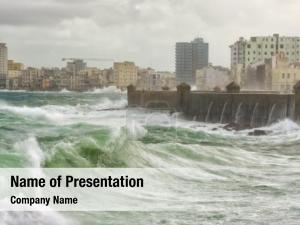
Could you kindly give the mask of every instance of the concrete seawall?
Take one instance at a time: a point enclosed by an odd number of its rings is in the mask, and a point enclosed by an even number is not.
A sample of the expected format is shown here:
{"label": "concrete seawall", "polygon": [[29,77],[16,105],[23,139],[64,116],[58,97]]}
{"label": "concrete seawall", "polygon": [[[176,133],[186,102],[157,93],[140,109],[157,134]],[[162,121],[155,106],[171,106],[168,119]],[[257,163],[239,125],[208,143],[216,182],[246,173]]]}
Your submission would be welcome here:
{"label": "concrete seawall", "polygon": [[240,92],[239,86],[233,83],[229,84],[226,92],[204,92],[190,91],[190,87],[186,84],[182,84],[177,87],[177,91],[137,91],[134,86],[128,86],[128,101],[129,107],[162,108],[182,112],[189,119],[206,122],[229,124],[234,124],[240,129],[264,126],[285,118],[289,118],[296,121],[300,121],[300,82],[294,86],[294,94],[282,94],[271,92]]}

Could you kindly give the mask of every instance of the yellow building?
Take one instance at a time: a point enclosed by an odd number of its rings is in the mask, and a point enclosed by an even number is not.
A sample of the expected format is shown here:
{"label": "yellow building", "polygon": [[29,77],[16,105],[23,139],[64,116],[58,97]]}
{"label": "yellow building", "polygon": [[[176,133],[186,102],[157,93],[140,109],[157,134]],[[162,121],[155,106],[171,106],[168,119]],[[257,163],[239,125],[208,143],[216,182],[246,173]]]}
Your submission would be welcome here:
{"label": "yellow building", "polygon": [[6,88],[9,89],[18,89],[21,77],[23,73],[22,70],[24,70],[24,65],[21,63],[14,62],[14,60],[8,60],[8,72],[6,82]]}
{"label": "yellow building", "polygon": [[24,69],[24,65],[22,63],[14,62],[14,60],[8,60],[8,70],[20,71]]}
{"label": "yellow building", "polygon": [[273,57],[272,62],[273,60],[272,77],[272,90],[283,92],[291,92],[293,91],[293,87],[299,80],[300,82],[300,63],[289,63],[289,61],[287,57],[282,53],[275,56]]}
{"label": "yellow building", "polygon": [[126,62],[115,62],[113,67],[114,69],[114,71],[115,83],[118,88],[124,89],[129,85],[136,85],[137,81],[137,68],[133,62],[129,62],[125,61]]}

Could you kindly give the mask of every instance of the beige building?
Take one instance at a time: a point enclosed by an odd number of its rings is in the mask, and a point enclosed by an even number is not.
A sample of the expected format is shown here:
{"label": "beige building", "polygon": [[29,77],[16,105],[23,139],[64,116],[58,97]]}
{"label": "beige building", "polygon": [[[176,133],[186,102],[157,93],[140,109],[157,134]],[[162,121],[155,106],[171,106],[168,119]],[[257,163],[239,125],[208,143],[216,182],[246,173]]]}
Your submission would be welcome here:
{"label": "beige building", "polygon": [[132,85],[136,85],[137,81],[137,68],[133,62],[129,62],[125,61],[126,62],[115,62],[113,66],[115,83],[118,88],[125,89],[127,86]]}
{"label": "beige building", "polygon": [[23,74],[24,66],[22,63],[14,62],[14,60],[8,60],[8,72],[6,80],[6,88],[9,89],[18,89],[20,84],[21,79]]}
{"label": "beige building", "polygon": [[139,69],[138,72],[138,79],[136,87],[140,90],[149,90],[158,91],[164,89],[175,89],[176,87],[176,78],[175,73],[170,72],[166,71],[155,71],[155,70],[151,68],[146,68],[148,69]]}
{"label": "beige building", "polygon": [[41,70],[37,68],[29,67],[25,70],[24,70],[20,80],[20,85],[21,87],[26,89],[37,90],[41,89],[42,83],[42,81]]}
{"label": "beige building", "polygon": [[105,86],[106,82],[103,77],[102,72],[100,69],[93,67],[88,67],[83,70],[79,71],[79,76],[83,77],[87,80],[85,81],[86,85],[86,88],[97,88]]}
{"label": "beige building", "polygon": [[17,62],[16,62],[13,60],[8,60],[8,70],[12,70],[19,71],[24,70],[24,64]]}
{"label": "beige building", "polygon": [[150,76],[151,78],[154,73],[155,75],[155,70],[151,68],[145,68],[147,69],[142,68],[138,68],[137,84],[136,85],[137,89],[142,90],[151,90],[150,83]]}
{"label": "beige building", "polygon": [[273,57],[272,62],[272,90],[283,92],[287,92],[288,93],[293,91],[293,87],[299,80],[300,82],[300,63],[289,63],[289,59],[283,53],[281,54],[277,54],[279,55]]}

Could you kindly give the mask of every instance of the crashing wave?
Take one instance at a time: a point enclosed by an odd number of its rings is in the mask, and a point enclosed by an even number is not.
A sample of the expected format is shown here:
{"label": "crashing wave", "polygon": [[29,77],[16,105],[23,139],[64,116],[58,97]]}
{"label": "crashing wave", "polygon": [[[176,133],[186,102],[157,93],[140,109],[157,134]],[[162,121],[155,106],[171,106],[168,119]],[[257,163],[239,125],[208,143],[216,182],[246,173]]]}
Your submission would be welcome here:
{"label": "crashing wave", "polygon": [[99,89],[100,88],[96,88],[91,91],[84,92],[84,93],[97,94],[111,93],[115,93],[126,94],[127,92],[128,91],[123,91],[120,89],[119,89],[115,86],[108,86],[110,87],[106,87]]}

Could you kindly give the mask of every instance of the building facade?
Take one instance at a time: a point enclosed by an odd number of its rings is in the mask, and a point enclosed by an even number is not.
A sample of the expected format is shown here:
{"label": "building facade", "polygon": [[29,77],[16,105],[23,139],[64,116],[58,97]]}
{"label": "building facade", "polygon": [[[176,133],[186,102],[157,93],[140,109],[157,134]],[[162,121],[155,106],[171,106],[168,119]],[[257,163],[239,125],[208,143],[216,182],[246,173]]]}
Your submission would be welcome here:
{"label": "building facade", "polygon": [[300,37],[292,36],[279,36],[279,34],[275,34],[272,36],[258,36],[252,37],[248,40],[241,38],[236,42],[230,46],[231,52],[231,66],[232,68],[238,64],[242,64],[245,69],[249,66],[258,62],[262,62],[267,59],[269,59],[273,56],[279,53],[284,53],[288,57],[289,63],[300,62]]}
{"label": "building facade", "polygon": [[201,69],[208,66],[209,52],[209,46],[207,42],[206,44],[202,38],[197,38],[190,42],[180,42],[176,43],[176,80],[178,84],[182,83],[186,83],[191,85],[195,85],[196,70]]}
{"label": "building facade", "polygon": [[22,78],[22,76],[24,72],[24,65],[21,63],[16,62],[13,60],[8,60],[8,71],[6,79],[6,89],[18,89]]}
{"label": "building facade", "polygon": [[289,58],[282,53],[275,56],[273,57],[272,64],[272,90],[282,92],[290,93],[293,91],[293,87],[299,80],[300,82],[300,63],[289,63]]}
{"label": "building facade", "polygon": [[66,70],[74,75],[76,75],[80,72],[79,71],[86,69],[87,65],[82,59],[75,59],[70,62],[67,62]]}
{"label": "building facade", "polygon": [[5,88],[6,86],[6,80],[8,73],[8,51],[5,43],[0,43],[0,88]]}
{"label": "building facade", "polygon": [[113,66],[115,83],[118,88],[125,89],[127,86],[132,85],[136,85],[137,81],[137,68],[133,62],[130,62],[126,61],[124,62],[115,62]]}

